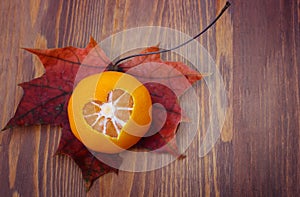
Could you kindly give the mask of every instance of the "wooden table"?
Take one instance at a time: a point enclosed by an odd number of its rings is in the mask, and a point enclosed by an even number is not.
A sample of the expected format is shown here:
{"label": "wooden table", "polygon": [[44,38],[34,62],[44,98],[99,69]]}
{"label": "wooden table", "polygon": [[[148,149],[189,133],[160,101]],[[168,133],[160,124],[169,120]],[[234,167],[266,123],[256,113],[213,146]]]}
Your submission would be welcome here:
{"label": "wooden table", "polygon": [[[209,154],[202,158],[197,157],[198,140],[194,140],[187,152],[187,159],[178,160],[163,168],[154,171],[137,173],[120,171],[118,175],[111,173],[99,178],[88,193],[86,193],[80,170],[70,158],[53,156],[57,147],[61,133],[60,128],[44,126],[11,129],[0,133],[0,196],[156,196],[298,196],[300,192],[300,101],[299,97],[300,55],[300,21],[299,0],[253,0],[249,1],[231,0],[232,6],[216,25],[198,40],[209,52],[215,60],[224,80],[229,104],[225,123],[221,137]],[[39,0],[1,0],[0,5],[1,14],[0,25],[0,65],[1,93],[0,102],[1,106],[0,121],[2,128],[13,115],[22,95],[22,90],[17,84],[41,75],[45,71],[36,57],[21,49],[21,47],[36,48],[47,48],[72,46],[83,47],[88,43],[91,34],[98,41],[125,29],[149,25],[170,27],[190,35],[194,35],[206,26],[216,15],[226,2],[222,0],[152,1],[125,0],[61,1]],[[194,88],[202,87],[200,82]]]}

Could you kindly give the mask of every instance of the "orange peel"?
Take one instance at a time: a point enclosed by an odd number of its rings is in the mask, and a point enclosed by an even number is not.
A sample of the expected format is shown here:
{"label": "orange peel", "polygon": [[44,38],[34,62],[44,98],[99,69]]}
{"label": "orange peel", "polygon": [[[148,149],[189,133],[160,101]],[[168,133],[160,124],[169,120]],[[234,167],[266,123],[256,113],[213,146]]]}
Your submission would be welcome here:
{"label": "orange peel", "polygon": [[151,113],[151,108],[152,104],[150,95],[146,87],[133,76],[123,73],[112,71],[107,71],[102,73],[89,76],[81,80],[75,88],[70,98],[68,106],[68,115],[71,129],[73,133],[85,146],[93,151],[108,153],[117,153],[126,150],[138,142],[141,137],[145,135],[149,128],[152,120]]}

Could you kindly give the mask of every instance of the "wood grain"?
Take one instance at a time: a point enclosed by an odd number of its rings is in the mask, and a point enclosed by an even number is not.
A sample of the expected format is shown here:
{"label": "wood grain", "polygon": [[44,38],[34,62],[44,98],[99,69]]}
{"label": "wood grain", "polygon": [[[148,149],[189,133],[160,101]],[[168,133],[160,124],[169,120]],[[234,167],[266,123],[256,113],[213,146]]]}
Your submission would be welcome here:
{"label": "wood grain", "polygon": [[[201,135],[194,141],[186,152],[187,158],[183,160],[178,160],[163,168],[151,172],[133,173],[121,171],[118,175],[108,174],[98,179],[91,190],[86,194],[80,170],[70,158],[59,156],[53,156],[57,147],[61,132],[59,128],[44,126],[17,128],[0,133],[0,196],[145,196],[298,196],[300,192],[300,101],[299,97],[300,37],[300,0],[253,0],[249,1],[231,0],[232,6],[216,25],[198,40],[214,58],[223,77],[228,95],[229,106],[221,138],[210,153],[202,159],[197,156]],[[0,104],[2,108],[0,115],[0,124],[2,128],[12,116],[22,95],[22,90],[17,84],[41,75],[44,71],[38,59],[20,48],[23,47],[51,48],[71,45],[84,48],[91,35],[99,42],[112,34],[129,28],[152,25],[170,27],[193,36],[202,29],[213,19],[224,4],[225,0],[189,0],[185,1],[175,0],[152,1],[142,0],[92,0],[88,1],[72,0],[61,1],[39,0],[2,0],[0,4],[0,81]],[[201,105],[205,96],[205,85],[200,82],[195,85]]]}

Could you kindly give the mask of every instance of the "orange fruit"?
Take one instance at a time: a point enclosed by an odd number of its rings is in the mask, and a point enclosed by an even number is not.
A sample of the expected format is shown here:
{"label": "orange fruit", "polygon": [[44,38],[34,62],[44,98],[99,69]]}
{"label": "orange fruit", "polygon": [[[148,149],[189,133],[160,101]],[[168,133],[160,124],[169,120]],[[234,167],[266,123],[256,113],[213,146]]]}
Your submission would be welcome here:
{"label": "orange fruit", "polygon": [[152,104],[150,95],[145,86],[132,76],[124,73],[108,71],[87,77],[80,81],[74,90],[70,98],[68,106],[68,115],[71,129],[74,135],[88,148],[94,151],[108,153],[117,153],[129,148],[138,142],[138,141],[149,129],[151,122],[151,108]]}

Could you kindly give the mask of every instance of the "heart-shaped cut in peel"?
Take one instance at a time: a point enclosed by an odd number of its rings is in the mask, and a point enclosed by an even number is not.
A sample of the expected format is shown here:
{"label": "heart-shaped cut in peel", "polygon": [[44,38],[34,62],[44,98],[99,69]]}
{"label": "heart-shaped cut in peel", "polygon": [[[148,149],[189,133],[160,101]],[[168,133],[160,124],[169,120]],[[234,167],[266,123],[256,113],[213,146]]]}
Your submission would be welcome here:
{"label": "heart-shaped cut in peel", "polygon": [[80,81],[74,90],[68,105],[68,113],[71,129],[75,136],[88,148],[94,151],[108,153],[117,153],[127,149],[136,144],[141,137],[148,131],[151,123],[151,108],[152,104],[150,95],[145,86],[132,76],[124,73],[109,71],[87,77]]}

